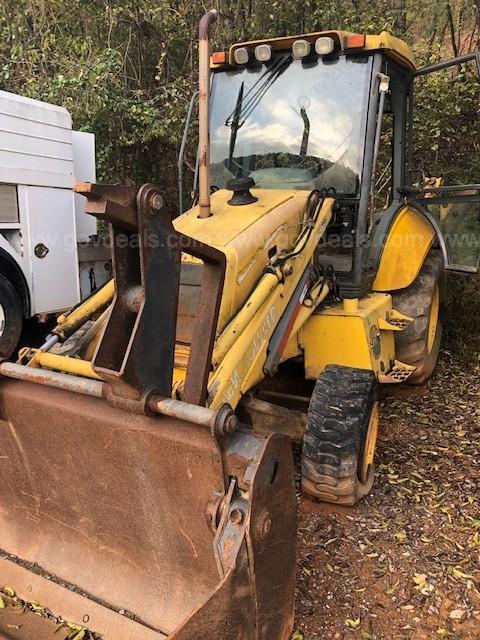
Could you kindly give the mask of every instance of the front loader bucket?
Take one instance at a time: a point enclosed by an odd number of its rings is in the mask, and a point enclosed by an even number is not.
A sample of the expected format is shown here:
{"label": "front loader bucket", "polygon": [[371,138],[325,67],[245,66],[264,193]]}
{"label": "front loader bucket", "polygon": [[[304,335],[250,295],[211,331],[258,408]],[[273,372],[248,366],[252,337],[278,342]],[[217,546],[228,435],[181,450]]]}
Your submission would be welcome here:
{"label": "front loader bucket", "polygon": [[[147,417],[110,406],[105,400],[30,382],[2,378],[0,386],[0,588],[4,587],[0,611],[0,638],[65,638],[68,631],[85,628],[82,638],[145,640],[256,639],[285,640],[292,630],[295,569],[295,497],[290,445],[282,436],[260,437],[241,430],[230,435],[220,444],[208,429],[188,421],[163,416]],[[52,635],[60,624],[63,634]]]}
{"label": "front loader bucket", "polygon": [[[209,378],[226,265],[223,252],[176,232],[157,188],[83,184],[76,189],[87,197],[87,210],[110,223],[115,294],[91,364],[56,355],[63,363],[56,372],[35,365],[0,363],[0,421],[0,638],[48,639],[58,627],[68,640],[155,640],[167,638],[174,640],[286,640],[292,630],[295,570],[296,508],[290,442],[285,436],[262,437],[243,429],[229,404],[214,410],[207,406]],[[202,275],[185,376],[180,390],[172,390],[182,251],[203,262]],[[70,314],[43,346],[66,336],[65,326],[77,326]],[[95,375],[84,378],[86,368]]]}

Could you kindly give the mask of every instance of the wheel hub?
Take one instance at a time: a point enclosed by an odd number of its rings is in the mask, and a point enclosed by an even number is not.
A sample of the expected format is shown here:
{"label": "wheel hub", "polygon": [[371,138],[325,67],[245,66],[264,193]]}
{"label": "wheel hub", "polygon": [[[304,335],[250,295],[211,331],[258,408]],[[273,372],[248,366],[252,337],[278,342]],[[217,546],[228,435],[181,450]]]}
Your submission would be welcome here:
{"label": "wheel hub", "polygon": [[440,297],[438,284],[435,288],[433,296],[430,310],[428,331],[427,344],[427,350],[430,355],[433,348],[435,340],[437,329],[439,313],[439,303]]}
{"label": "wheel hub", "polygon": [[378,402],[375,402],[371,413],[366,436],[363,457],[361,461],[359,473],[359,478],[362,483],[366,483],[369,475],[370,469],[373,463],[379,426],[379,409]]}
{"label": "wheel hub", "polygon": [[5,327],[5,313],[3,305],[0,304],[0,337],[2,337],[4,333]]}

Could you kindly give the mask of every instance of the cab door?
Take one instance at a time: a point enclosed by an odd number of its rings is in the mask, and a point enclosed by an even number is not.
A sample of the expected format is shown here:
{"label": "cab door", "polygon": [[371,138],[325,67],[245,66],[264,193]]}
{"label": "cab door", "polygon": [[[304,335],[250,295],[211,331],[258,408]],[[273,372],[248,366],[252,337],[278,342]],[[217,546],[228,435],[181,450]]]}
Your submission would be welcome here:
{"label": "cab door", "polygon": [[440,246],[444,256],[445,268],[450,270],[476,273],[479,269],[480,257],[480,134],[479,121],[480,77],[480,52],[475,52],[450,60],[419,69],[414,76],[413,99],[410,106],[410,127],[408,165],[410,182],[405,191],[410,204],[423,212],[436,228]]}

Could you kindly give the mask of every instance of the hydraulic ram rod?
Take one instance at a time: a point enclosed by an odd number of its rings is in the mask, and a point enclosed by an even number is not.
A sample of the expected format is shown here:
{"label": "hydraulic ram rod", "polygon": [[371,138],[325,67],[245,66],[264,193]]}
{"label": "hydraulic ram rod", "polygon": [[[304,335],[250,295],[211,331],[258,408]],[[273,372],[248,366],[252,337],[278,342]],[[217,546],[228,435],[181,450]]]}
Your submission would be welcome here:
{"label": "hydraulic ram rod", "polygon": [[95,372],[90,361],[85,360],[74,357],[67,357],[47,352],[39,351],[30,362],[28,366],[31,368],[42,368],[61,372],[73,375],[96,380],[101,380],[100,376]]}
{"label": "hydraulic ram rod", "polygon": [[102,397],[103,383],[104,382],[66,374],[58,372],[25,366],[8,362],[5,362],[0,365],[0,375],[20,380],[29,381],[40,384],[95,397]]}
{"label": "hydraulic ram rod", "polygon": [[[37,368],[6,362],[0,365],[0,376],[22,380],[94,397],[103,398],[104,382]],[[217,426],[217,419],[219,415],[219,410],[213,410],[206,407],[195,405],[171,398],[152,397],[149,402],[150,409],[159,414],[187,421],[206,427],[213,431]],[[235,430],[239,423],[232,411],[226,417],[227,430],[231,431]]]}

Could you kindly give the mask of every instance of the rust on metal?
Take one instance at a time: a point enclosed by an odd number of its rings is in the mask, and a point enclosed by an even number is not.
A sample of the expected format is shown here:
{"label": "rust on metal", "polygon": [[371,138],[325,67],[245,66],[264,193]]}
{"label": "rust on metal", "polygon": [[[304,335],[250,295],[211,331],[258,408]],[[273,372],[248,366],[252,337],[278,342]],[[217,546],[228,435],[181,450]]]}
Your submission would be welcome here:
{"label": "rust on metal", "polygon": [[[123,401],[138,402],[140,411],[144,405],[144,394],[155,393],[166,398],[171,395],[173,368],[175,331],[180,267],[180,255],[178,250],[170,250],[169,245],[175,245],[177,236],[167,211],[161,208],[162,200],[155,186],[147,184],[138,189],[134,199],[129,199],[129,217],[136,220],[136,224],[125,231],[122,219],[113,215],[108,219],[111,225],[113,270],[116,287],[116,293],[108,320],[93,360],[94,368],[100,376],[111,384],[111,400],[119,399],[119,404],[123,406]],[[134,290],[139,307],[132,305],[129,293]]]}
{"label": "rust on metal", "polygon": [[50,386],[80,394],[96,397],[102,397],[103,387],[103,383],[100,381],[38,368],[33,368],[22,365],[6,362],[0,364],[0,375],[29,382],[34,382],[38,384]]}
{"label": "rust on metal", "polygon": [[52,640],[56,632],[60,625],[54,621],[39,615],[32,610],[24,610],[20,607],[15,608],[11,607],[0,609],[0,628],[2,632],[0,637],[4,640],[16,640],[20,637],[27,639],[34,638],[37,640]]}
{"label": "rust on metal", "polygon": [[250,425],[256,433],[266,435],[270,433],[278,433],[286,435],[292,440],[296,442],[302,442],[306,424],[306,414],[303,412],[267,402],[263,400],[246,396],[241,401],[237,409],[238,415],[244,423]]}
{"label": "rust on metal", "polygon": [[189,404],[185,402],[170,398],[163,399],[153,396],[149,402],[150,408],[156,413],[183,420],[207,427],[213,430],[215,425],[216,417],[217,413],[214,411],[205,407]]}
{"label": "rust on metal", "polygon": [[217,19],[218,12],[215,10],[211,10],[202,17],[199,28],[199,218],[205,218],[211,216],[210,191],[210,77],[210,58],[209,35],[211,26]]}
{"label": "rust on metal", "polygon": [[[43,575],[37,566],[33,572],[10,559],[0,557],[0,574],[3,584],[14,585],[27,585],[27,589],[22,594],[27,604],[32,601],[38,610],[29,614],[26,607],[0,609],[0,636],[15,639],[22,638],[40,640],[51,640],[59,626],[59,622],[52,622],[47,613],[40,617],[39,612],[50,612],[55,619],[61,617],[64,621],[84,627],[101,637],[128,638],[128,640],[162,640],[167,637],[124,615],[119,615],[117,611],[78,592],[73,585],[65,586],[54,582],[51,575]],[[41,634],[45,629],[45,635]]]}
{"label": "rust on metal", "polygon": [[[207,388],[226,266],[224,253],[175,231],[158,188],[149,184],[139,187],[82,183],[75,190],[87,197],[86,211],[109,223],[116,291],[92,363],[102,381],[6,363],[0,365],[0,572],[25,602],[39,601],[64,620],[84,621],[105,640],[195,640],[214,637],[224,640],[289,640],[293,627],[296,544],[295,488],[290,440],[283,435],[260,436],[242,423],[228,404],[214,411],[206,407]],[[171,398],[176,341],[182,251],[203,262],[197,311],[202,320],[186,331],[187,372],[179,400]],[[218,13],[210,10],[200,23],[200,217],[210,215],[209,136],[209,30]],[[0,610],[0,637],[45,638],[50,630],[26,614],[25,629],[13,636]]]}
{"label": "rust on metal", "polygon": [[[227,438],[221,450],[208,429],[177,418],[136,415],[109,406],[104,400],[27,382],[4,378],[0,380],[0,492],[2,508],[0,512],[1,547],[5,553],[23,559],[26,567],[33,562],[52,578],[51,590],[65,589],[61,581],[77,585],[87,611],[100,602],[110,612],[129,611],[136,622],[163,639],[188,640],[214,636],[227,640],[266,638],[287,640],[292,627],[295,556],[295,496],[289,439],[278,436],[265,438],[239,430]],[[28,570],[12,585],[23,599],[36,599],[32,574]],[[105,631],[104,640],[135,637],[127,632],[129,621],[114,613],[118,632]],[[240,491],[230,463],[232,456],[247,491]],[[206,517],[218,510],[227,515],[224,527]],[[256,524],[267,510],[271,524],[260,534]],[[227,482],[233,482],[229,502],[225,503]],[[243,518],[229,517],[234,509],[242,509]]]}
{"label": "rust on metal", "polygon": [[212,535],[205,516],[205,510],[212,493],[224,491],[224,478],[219,451],[208,430],[170,418],[150,418],[117,410],[101,400],[23,382],[3,380],[0,384],[2,421],[0,431],[0,447],[6,458],[1,460],[2,510],[0,514],[1,548],[29,562],[35,562],[47,572],[78,585],[80,590],[107,602],[115,608],[131,611],[147,625],[164,633],[171,633],[191,610],[206,599],[218,582],[216,563],[212,551]]}
{"label": "rust on metal", "polygon": [[[225,471],[231,474],[230,459],[235,458],[236,468],[240,469],[240,458],[244,459],[243,477],[248,484],[249,500],[248,507],[240,506],[245,512],[245,518],[241,525],[245,527],[247,536],[246,540],[252,563],[257,587],[257,623],[261,638],[288,639],[293,627],[296,562],[296,536],[291,534],[296,528],[296,510],[291,449],[283,447],[289,440],[283,436],[274,435],[263,439],[253,435],[248,436],[244,431],[232,435],[224,455]],[[267,611],[276,611],[278,617],[268,615]],[[236,505],[232,502],[230,512]]]}
{"label": "rust on metal", "polygon": [[136,188],[124,185],[114,185],[83,182],[85,183],[77,183],[74,187],[75,192],[86,197],[87,201],[85,208],[85,212],[107,222],[114,220],[126,230],[135,231],[137,227],[137,223],[135,207],[135,200],[137,192]]}
{"label": "rust on metal", "polygon": [[225,254],[216,250],[203,250],[201,256],[199,251],[196,257],[203,259],[203,267],[200,294],[197,306],[197,316],[203,320],[194,324],[191,346],[187,369],[187,374],[183,392],[184,399],[188,402],[204,405],[207,399],[208,381],[212,366],[212,357],[223,289],[226,266]]}
{"label": "rust on metal", "polygon": [[93,360],[94,370],[111,385],[106,396],[110,402],[124,409],[136,412],[147,412],[149,396],[171,397],[172,387],[180,280],[181,252],[187,253],[203,261],[202,275],[198,297],[198,311],[204,321],[195,324],[190,343],[186,378],[183,387],[183,399],[190,404],[205,405],[207,398],[207,386],[225,274],[226,260],[223,253],[175,230],[157,188],[148,184],[137,190],[119,185],[102,185],[88,184],[76,189],[87,198],[86,210],[96,215],[101,208],[101,217],[110,223],[115,285],[115,298]]}
{"label": "rust on metal", "polygon": [[[154,395],[149,397],[148,402],[149,413],[162,415],[183,420],[208,428],[215,437],[223,437],[237,430],[239,426],[239,420],[229,405],[223,405],[216,410],[192,404],[172,398],[162,398]],[[0,375],[5,377],[22,380],[94,397],[108,397],[112,390],[108,383],[38,368],[32,368],[22,365],[7,362],[0,364]],[[124,399],[122,408],[136,413],[136,403],[132,402],[129,406],[128,399]]]}

